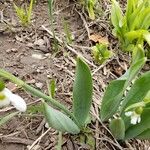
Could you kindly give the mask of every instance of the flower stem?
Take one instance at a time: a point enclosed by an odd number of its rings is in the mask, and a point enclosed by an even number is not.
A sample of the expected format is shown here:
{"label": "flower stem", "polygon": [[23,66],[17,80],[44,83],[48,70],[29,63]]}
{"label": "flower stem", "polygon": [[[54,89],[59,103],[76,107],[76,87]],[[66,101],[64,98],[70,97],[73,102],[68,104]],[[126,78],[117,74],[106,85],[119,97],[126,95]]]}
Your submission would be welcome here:
{"label": "flower stem", "polygon": [[73,120],[78,126],[78,122],[72,113],[63,105],[54,99],[47,95],[43,93],[39,90],[38,90],[31,86],[27,84],[23,81],[19,79],[10,73],[2,69],[0,69],[0,76],[11,81],[21,87],[25,90],[29,92],[30,92],[31,95],[36,96],[43,99],[47,102],[48,102],[54,107],[58,108],[64,112],[73,119]]}

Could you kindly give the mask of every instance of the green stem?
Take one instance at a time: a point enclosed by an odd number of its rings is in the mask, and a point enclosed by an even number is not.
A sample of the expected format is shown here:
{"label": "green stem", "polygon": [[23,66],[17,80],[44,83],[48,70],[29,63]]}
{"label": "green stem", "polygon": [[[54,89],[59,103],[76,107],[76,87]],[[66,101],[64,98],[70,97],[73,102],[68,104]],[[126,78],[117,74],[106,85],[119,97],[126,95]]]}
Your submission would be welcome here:
{"label": "green stem", "polygon": [[61,150],[62,148],[62,132],[59,132],[58,139],[58,144],[56,148],[58,149],[56,150]]}
{"label": "green stem", "polygon": [[31,95],[36,96],[43,99],[47,102],[51,102],[49,103],[54,107],[58,108],[64,112],[72,118],[74,122],[78,125],[78,122],[72,113],[63,105],[54,99],[49,96],[48,96],[40,91],[29,85],[24,82],[8,72],[2,69],[0,69],[0,76],[11,81],[21,87],[25,90],[29,92],[30,92]]}

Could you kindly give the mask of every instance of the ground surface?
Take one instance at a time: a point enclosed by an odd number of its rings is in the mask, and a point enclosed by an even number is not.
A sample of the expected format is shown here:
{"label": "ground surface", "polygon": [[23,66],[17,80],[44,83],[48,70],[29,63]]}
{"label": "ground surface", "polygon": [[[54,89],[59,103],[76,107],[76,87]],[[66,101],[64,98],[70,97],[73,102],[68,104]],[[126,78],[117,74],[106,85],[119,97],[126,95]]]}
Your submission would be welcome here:
{"label": "ground surface", "polygon": [[[53,38],[45,29],[40,26],[44,25],[47,29],[51,30],[49,25],[47,5],[46,1],[38,1],[34,9],[32,18],[32,25],[27,28],[22,28],[19,23],[17,18],[14,12],[12,2],[8,1],[0,1],[0,10],[3,15],[3,21],[0,22],[0,68],[3,68],[46,93],[47,93],[46,82],[49,79],[56,79],[57,85],[56,98],[62,103],[71,108],[72,101],[71,97],[72,93],[72,84],[74,79],[75,63],[76,53],[81,53],[89,62],[93,74],[94,84],[94,90],[93,105],[91,113],[94,117],[98,116],[98,109],[104,89],[110,80],[117,78],[124,73],[128,66],[130,60],[128,55],[118,51],[117,41],[111,33],[111,29],[109,20],[110,6],[108,1],[102,1],[102,8],[100,4],[98,9],[102,10],[98,18],[94,21],[90,21],[86,13],[81,9],[83,8],[72,1],[60,0],[56,0],[55,5],[55,12],[54,12],[56,36],[63,41],[65,41],[65,33],[63,27],[63,18],[67,20],[70,30],[74,36],[74,40],[72,46],[73,50],[67,48],[66,45],[60,43],[59,51],[56,52],[53,48]],[[13,91],[21,95],[25,99],[29,106],[29,110],[25,114],[15,117],[0,129],[0,150],[23,150],[28,149],[37,150],[56,149],[55,146],[57,143],[58,133],[53,129],[47,129],[45,126],[45,121],[43,115],[40,114],[40,102],[38,98],[33,98],[28,94],[17,88],[12,84],[8,82],[7,86]],[[129,149],[140,150],[148,150],[150,146],[149,141],[141,141],[137,140],[120,143],[114,140],[103,124],[96,120],[89,127],[92,136],[95,139],[90,139],[90,141],[94,140],[96,142],[95,149],[100,150],[122,149],[131,150]],[[115,54],[112,59],[101,66],[93,62],[93,60],[91,56],[90,47],[93,43],[88,39],[88,34],[98,34],[103,37],[107,37]],[[63,150],[84,149],[91,149],[93,148],[87,140],[80,140],[81,136],[72,136],[67,134],[63,136]],[[4,113],[13,111],[13,108],[9,107],[0,111],[0,115],[3,115]],[[34,58],[35,54],[41,57],[40,59]],[[35,111],[32,106],[39,106]],[[148,70],[150,66],[146,65],[145,69]]]}

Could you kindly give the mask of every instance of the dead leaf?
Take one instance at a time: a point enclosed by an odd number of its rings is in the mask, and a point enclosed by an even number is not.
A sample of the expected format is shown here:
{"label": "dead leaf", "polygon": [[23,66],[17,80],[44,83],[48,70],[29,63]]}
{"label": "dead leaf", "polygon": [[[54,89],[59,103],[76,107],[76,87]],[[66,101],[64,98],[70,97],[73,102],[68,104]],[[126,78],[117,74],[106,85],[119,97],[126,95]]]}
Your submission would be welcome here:
{"label": "dead leaf", "polygon": [[108,45],[109,43],[107,38],[105,37],[103,37],[97,34],[94,34],[90,35],[89,39],[94,42],[97,43],[104,44]]}

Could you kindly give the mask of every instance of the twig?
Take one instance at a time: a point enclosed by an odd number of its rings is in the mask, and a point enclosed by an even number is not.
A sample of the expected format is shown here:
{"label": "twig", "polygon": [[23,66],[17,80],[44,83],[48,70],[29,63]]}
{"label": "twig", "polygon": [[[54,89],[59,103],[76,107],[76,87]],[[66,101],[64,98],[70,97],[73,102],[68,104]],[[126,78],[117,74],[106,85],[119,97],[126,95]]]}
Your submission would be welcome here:
{"label": "twig", "polygon": [[[78,56],[79,56],[90,65],[94,67],[96,67],[96,65],[95,65],[85,58],[83,57],[81,53],[79,53],[74,49],[66,43],[64,43],[61,39],[56,36],[55,37],[60,44],[64,44],[66,48]],[[46,31],[52,36],[53,36],[53,33],[49,30],[43,25],[42,24],[42,28]]]}
{"label": "twig", "polygon": [[85,19],[81,13],[75,9],[75,11],[79,14],[81,19],[82,19],[83,22],[88,35],[88,38],[90,38],[90,33],[87,23]]}
{"label": "twig", "polygon": [[94,71],[92,74],[92,76],[98,72],[98,71],[104,67],[115,58],[112,58],[110,59],[105,63],[100,66],[96,69]]}
{"label": "twig", "polygon": [[16,143],[20,144],[29,145],[34,141],[31,140],[22,138],[8,137],[4,137],[0,139],[2,140],[0,141],[7,143]]}
{"label": "twig", "polygon": [[48,130],[43,133],[40,137],[36,139],[28,149],[29,150],[31,150],[36,144],[37,143],[48,133],[51,129],[50,127]]}

